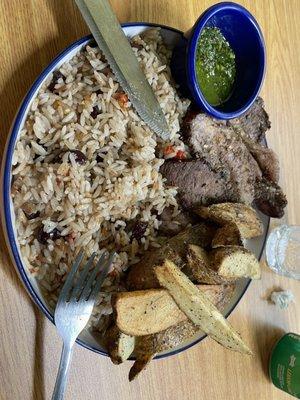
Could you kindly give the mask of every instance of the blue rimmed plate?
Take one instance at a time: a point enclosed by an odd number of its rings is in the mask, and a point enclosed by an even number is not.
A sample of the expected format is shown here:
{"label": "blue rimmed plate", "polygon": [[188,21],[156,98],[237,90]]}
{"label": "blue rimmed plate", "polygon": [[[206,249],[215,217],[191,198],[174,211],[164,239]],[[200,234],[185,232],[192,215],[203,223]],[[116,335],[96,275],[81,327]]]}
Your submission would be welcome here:
{"label": "blue rimmed plate", "polygon": [[[65,62],[69,60],[91,40],[91,36],[87,36],[75,42],[58,55],[40,75],[33,84],[23,101],[18,111],[12,126],[7,142],[5,152],[3,158],[1,187],[3,206],[1,210],[3,226],[7,244],[14,265],[26,289],[33,300],[47,317],[53,322],[53,316],[44,298],[40,291],[36,281],[27,270],[25,264],[23,263],[18,244],[14,221],[15,217],[11,196],[11,176],[12,158],[15,146],[25,121],[32,102],[44,82],[52,72],[58,68]],[[123,29],[127,36],[133,36],[142,32],[151,26],[161,27],[161,32],[164,39],[168,46],[173,47],[182,36],[182,32],[172,28],[160,25],[140,23],[131,23],[129,24],[123,24]],[[99,342],[96,337],[86,330],[82,333],[77,341],[80,345],[103,355],[108,355]],[[237,283],[235,292],[233,297],[224,310],[223,314],[227,316],[233,311],[249,286],[250,280],[241,280]],[[253,251],[259,259],[263,251],[269,223],[269,218],[261,214],[260,215],[264,225],[264,232],[262,236],[247,243],[247,247]],[[199,334],[190,340],[171,350],[159,354],[156,358],[164,357],[178,353],[188,348],[201,341],[206,335]]]}

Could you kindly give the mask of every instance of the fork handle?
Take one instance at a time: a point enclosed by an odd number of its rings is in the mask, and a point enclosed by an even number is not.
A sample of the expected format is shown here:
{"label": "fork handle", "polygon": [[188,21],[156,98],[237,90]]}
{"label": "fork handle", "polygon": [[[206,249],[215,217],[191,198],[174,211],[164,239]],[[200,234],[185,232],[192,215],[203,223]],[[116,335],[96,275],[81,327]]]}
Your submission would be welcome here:
{"label": "fork handle", "polygon": [[61,356],[60,363],[57,375],[55,386],[52,397],[52,400],[63,400],[67,382],[68,375],[68,372],[71,360],[73,346],[65,343],[64,342]]}

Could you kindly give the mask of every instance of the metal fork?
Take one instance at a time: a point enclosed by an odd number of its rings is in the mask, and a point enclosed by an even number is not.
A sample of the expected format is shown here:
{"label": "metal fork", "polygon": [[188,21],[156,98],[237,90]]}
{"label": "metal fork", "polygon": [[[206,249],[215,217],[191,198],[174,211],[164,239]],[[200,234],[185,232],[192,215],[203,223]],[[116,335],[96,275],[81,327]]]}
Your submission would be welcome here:
{"label": "metal fork", "polygon": [[97,253],[93,253],[80,273],[77,280],[75,278],[79,267],[83,259],[83,252],[80,252],[74,262],[70,272],[60,293],[54,315],[55,324],[59,333],[63,340],[63,347],[57,376],[54,391],[52,396],[52,400],[59,400],[63,399],[67,382],[68,371],[71,359],[72,349],[76,339],[86,325],[91,315],[95,301],[105,278],[114,259],[115,253],[103,253],[99,259],[95,267],[90,271],[92,264]]}

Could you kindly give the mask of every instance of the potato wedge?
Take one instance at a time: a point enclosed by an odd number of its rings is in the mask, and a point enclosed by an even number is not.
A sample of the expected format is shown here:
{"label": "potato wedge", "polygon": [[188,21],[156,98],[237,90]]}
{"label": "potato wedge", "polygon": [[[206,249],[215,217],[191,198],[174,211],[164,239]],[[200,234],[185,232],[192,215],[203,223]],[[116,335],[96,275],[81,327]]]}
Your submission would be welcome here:
{"label": "potato wedge", "polygon": [[247,278],[256,279],[260,279],[261,275],[260,265],[254,254],[250,251],[240,246],[228,246],[224,247],[221,247],[214,249],[210,252],[210,262],[211,267],[217,274],[225,279],[231,280],[243,277]]}
{"label": "potato wedge", "polygon": [[213,284],[220,284],[229,283],[230,279],[222,277],[218,272],[211,268],[209,256],[207,252],[199,246],[193,245],[189,245],[187,253],[187,263],[183,271],[191,280],[198,283]]}
{"label": "potato wedge", "polygon": [[180,310],[166,289],[152,289],[150,290],[128,292],[124,292],[115,294],[112,302],[114,310],[116,324],[121,331],[130,335],[139,336],[151,334],[164,330],[173,325],[187,319],[185,314]]}
{"label": "potato wedge", "polygon": [[166,256],[174,262],[179,266],[183,265],[183,261],[179,254],[168,245],[162,247],[151,251],[147,251],[141,261],[131,266],[128,273],[126,282],[126,286],[128,290],[139,290],[146,289],[159,288],[160,286],[154,273],[154,266],[158,265],[164,262]]}
{"label": "potato wedge", "polygon": [[193,323],[198,326],[211,337],[220,344],[227,348],[246,354],[252,354],[251,351],[243,341],[240,336],[217,309],[208,299],[180,270],[173,262],[166,260],[164,264],[155,268],[155,273],[160,284],[168,290],[180,309],[184,312]]}
{"label": "potato wedge", "polygon": [[[157,353],[169,350],[192,338],[196,334],[200,332],[201,328],[189,320],[185,320],[161,332],[155,334],[136,337],[135,353],[137,358],[137,363],[131,373],[130,377],[134,379],[137,375],[135,371],[141,372],[144,366],[149,364],[145,361],[150,359],[151,355],[153,358]],[[233,294],[235,286],[233,285],[200,285],[199,288],[205,290],[205,294],[216,306],[221,311],[231,298]],[[144,363],[143,363],[139,360],[144,360]]]}
{"label": "potato wedge", "polygon": [[203,292],[210,302],[211,302],[216,306],[218,310],[222,311],[231,300],[235,290],[235,285],[234,283],[226,284],[220,284],[216,285],[214,284],[208,285],[210,284],[197,285],[197,288],[202,292]]}
{"label": "potato wedge", "polygon": [[243,241],[239,230],[235,224],[226,224],[218,229],[212,241],[211,247],[214,248],[233,245],[242,246],[243,246]]}
{"label": "potato wedge", "polygon": [[[225,246],[214,249],[209,253],[205,253],[203,249],[198,246],[188,245],[187,264],[183,271],[194,281],[198,283],[215,284],[229,283],[243,277],[245,278],[260,279],[260,264],[252,252],[240,246]],[[203,261],[205,257],[205,262]]]}
{"label": "potato wedge", "polygon": [[172,349],[172,348],[176,347],[193,336],[202,329],[189,320],[185,320],[161,332],[151,335],[141,336],[136,338],[136,345],[135,350],[136,354],[154,354]]}
{"label": "potato wedge", "polygon": [[[188,339],[193,337],[197,332],[202,331],[200,327],[194,324],[189,320],[187,319],[165,330],[155,334],[136,337],[136,342],[135,353],[151,353],[153,354],[172,349]],[[236,285],[199,285],[198,288],[203,291],[209,300],[210,300],[221,312],[231,299]]]}
{"label": "potato wedge", "polygon": [[188,228],[179,233],[178,235],[174,236],[168,240],[168,243],[171,248],[178,253],[181,258],[184,259],[186,254],[187,244],[193,244],[198,245],[204,248],[209,247],[214,236],[216,231],[216,227],[209,223],[202,223],[195,225]]}
{"label": "potato wedge", "polygon": [[238,228],[242,237],[245,238],[251,238],[259,236],[263,233],[263,226],[254,209],[250,206],[240,203],[222,203],[218,204],[214,204],[208,207],[199,207],[194,211],[202,217],[216,222],[222,225],[229,224],[235,224]]}
{"label": "potato wedge", "polygon": [[136,355],[136,359],[134,363],[129,372],[129,380],[130,382],[134,380],[142,371],[146,369],[146,368],[155,356],[155,354],[144,353],[144,354],[141,353]]}
{"label": "potato wedge", "polygon": [[111,359],[114,364],[119,364],[123,362],[129,358],[134,351],[135,343],[135,337],[127,335],[120,331],[116,325],[113,325],[106,333],[107,342],[106,345],[108,353]]}
{"label": "potato wedge", "polygon": [[[163,289],[153,289],[149,290],[117,293],[113,296],[112,301],[115,317],[116,324],[122,332],[129,335],[138,336],[153,334],[164,330],[183,321],[187,321],[187,316],[179,308],[167,290]],[[234,286],[224,285],[199,285],[199,287],[215,305],[222,306],[230,300],[234,290]]]}
{"label": "potato wedge", "polygon": [[140,262],[131,267],[128,274],[126,284],[128,290],[137,290],[157,288],[160,286],[152,269],[157,265],[160,265],[167,258],[171,260],[180,267],[183,267],[186,255],[187,244],[189,243],[201,245],[204,248],[210,245],[211,241],[214,236],[216,229],[215,227],[209,224],[202,223],[186,229],[177,235],[169,239],[167,244],[158,249],[148,251]]}

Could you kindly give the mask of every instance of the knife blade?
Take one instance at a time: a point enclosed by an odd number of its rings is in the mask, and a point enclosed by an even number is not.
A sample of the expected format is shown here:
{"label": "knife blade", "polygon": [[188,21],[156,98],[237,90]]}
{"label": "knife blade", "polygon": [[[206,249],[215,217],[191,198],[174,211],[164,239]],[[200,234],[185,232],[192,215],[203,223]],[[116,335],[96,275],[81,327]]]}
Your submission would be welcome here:
{"label": "knife blade", "polygon": [[127,94],[130,101],[142,120],[157,134],[166,141],[170,135],[168,126],[165,117],[158,101],[152,89],[139,65],[138,61],[131,47],[128,39],[124,33],[108,1],[109,0],[75,0],[78,7],[100,49],[106,58],[117,80]]}

